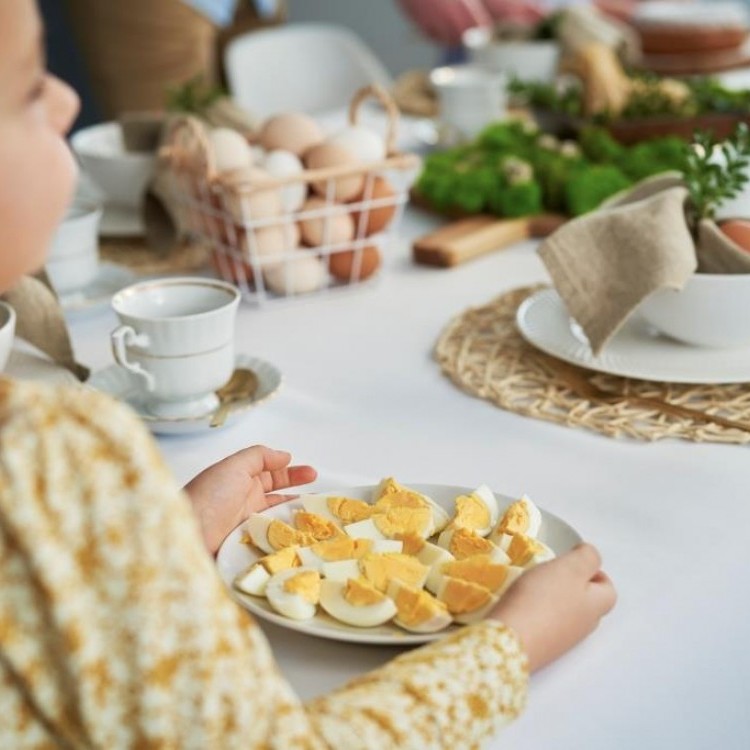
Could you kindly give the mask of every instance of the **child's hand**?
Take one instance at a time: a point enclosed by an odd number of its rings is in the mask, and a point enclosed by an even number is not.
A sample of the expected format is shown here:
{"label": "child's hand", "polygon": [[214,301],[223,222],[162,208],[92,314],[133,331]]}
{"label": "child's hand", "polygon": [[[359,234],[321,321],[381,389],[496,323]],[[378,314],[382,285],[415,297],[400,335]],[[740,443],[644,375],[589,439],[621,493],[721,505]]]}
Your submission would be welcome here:
{"label": "child's hand", "polygon": [[242,450],[207,468],[186,485],[185,490],[190,498],[202,529],[204,540],[211,554],[215,554],[225,537],[253,512],[259,512],[271,506],[286,501],[285,497],[265,494],[314,481],[317,475],[311,466],[289,466],[291,455],[287,452],[274,450],[264,446],[254,446]]}
{"label": "child's hand", "polygon": [[561,557],[538,566],[524,574],[507,592],[491,615],[515,630],[523,643],[528,656],[530,669],[534,671],[553,661],[591,633],[597,626],[601,618],[611,610],[617,600],[613,584],[600,569],[601,559],[597,550],[589,544],[583,544]]}

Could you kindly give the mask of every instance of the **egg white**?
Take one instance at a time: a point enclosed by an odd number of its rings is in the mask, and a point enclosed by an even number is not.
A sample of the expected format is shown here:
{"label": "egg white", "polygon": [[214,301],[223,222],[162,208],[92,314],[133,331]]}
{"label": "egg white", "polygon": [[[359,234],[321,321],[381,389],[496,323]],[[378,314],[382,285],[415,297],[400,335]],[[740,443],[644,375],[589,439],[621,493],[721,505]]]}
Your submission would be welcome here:
{"label": "egg white", "polygon": [[[527,569],[547,561],[554,559],[556,556],[553,550],[538,539],[533,540],[542,547],[542,550],[533,554],[526,564],[521,567]],[[501,534],[498,538],[498,544],[501,549],[505,550],[507,554],[514,536],[509,534]]]}
{"label": "egg white", "polygon": [[250,515],[243,526],[243,530],[249,535],[251,540],[254,545],[263,551],[270,554],[276,551],[267,539],[268,528],[274,519],[269,516],[256,513]]}
{"label": "egg white", "polygon": [[[494,543],[491,549],[488,553],[493,563],[510,564],[510,559],[505,551],[500,548],[492,539],[489,540]],[[457,529],[453,527],[449,527],[440,534],[437,541],[437,545],[449,552],[452,538]]]}
{"label": "egg white", "polygon": [[306,571],[313,571],[313,568],[301,567],[295,567],[275,573],[267,583],[265,593],[271,607],[280,614],[294,620],[305,620],[310,619],[315,615],[317,610],[316,605],[309,602],[297,593],[286,591],[283,586],[288,579]]}
{"label": "egg white", "polygon": [[[524,533],[529,537],[537,538],[541,527],[542,521],[541,512],[534,502],[525,494],[519,500],[513,502],[519,502],[523,504],[528,515],[529,523],[529,527]],[[504,532],[499,529],[502,524],[505,516],[512,503],[505,508],[500,516],[497,526],[492,532],[489,538],[497,543],[496,539],[500,537]]]}
{"label": "egg white", "polygon": [[379,483],[373,495],[373,503],[375,503],[384,496],[384,489],[390,482],[394,482],[405,491],[412,493],[422,499],[432,512],[433,520],[432,527],[425,536],[426,538],[440,532],[447,526],[450,521],[450,516],[438,503],[428,496],[422,493],[405,486],[398,483],[391,477],[385,477]]}
{"label": "egg white", "polygon": [[371,518],[368,519],[345,525],[344,530],[348,535],[354,538],[360,538],[369,539],[375,541],[383,541],[388,539],[377,527]]}
{"label": "egg white", "polygon": [[321,567],[323,578],[339,582],[344,582],[350,578],[358,578],[361,574],[358,560],[351,559],[329,562],[324,562]]}
{"label": "egg white", "polygon": [[346,624],[357,627],[372,627],[381,625],[393,618],[397,611],[395,604],[390,598],[386,597],[382,601],[367,605],[354,605],[347,601],[344,595],[346,581],[323,579],[321,586],[320,604],[325,611],[334,618]]}
{"label": "egg white", "polygon": [[265,596],[266,588],[271,576],[266,570],[262,564],[256,562],[238,574],[234,580],[234,586],[240,591],[247,594],[255,596]]}
{"label": "egg white", "polygon": [[[493,493],[487,485],[481,485],[468,494],[478,499],[481,504],[487,511],[489,515],[489,520],[486,526],[478,528],[471,528],[471,530],[479,536],[486,537],[490,534],[498,520],[499,514],[499,509],[497,501]],[[452,525],[459,525],[459,519],[457,515],[452,521]]]}

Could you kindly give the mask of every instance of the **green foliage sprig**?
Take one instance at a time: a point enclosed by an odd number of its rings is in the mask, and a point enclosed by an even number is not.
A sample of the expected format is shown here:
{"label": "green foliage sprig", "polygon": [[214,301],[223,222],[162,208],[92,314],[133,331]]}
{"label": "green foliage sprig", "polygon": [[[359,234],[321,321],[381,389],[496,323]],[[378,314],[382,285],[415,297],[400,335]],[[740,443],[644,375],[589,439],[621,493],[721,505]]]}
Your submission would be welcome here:
{"label": "green foliage sprig", "polygon": [[750,130],[746,124],[740,123],[730,138],[720,143],[710,132],[696,132],[693,145],[685,149],[684,160],[681,167],[690,197],[692,213],[691,223],[695,232],[701,219],[715,219],[717,209],[724,201],[738,196],[749,180],[747,172],[750,162]]}
{"label": "green foliage sprig", "polygon": [[167,111],[201,115],[207,110],[218,100],[227,95],[223,88],[207,83],[202,76],[197,76],[178,86],[167,89]]}

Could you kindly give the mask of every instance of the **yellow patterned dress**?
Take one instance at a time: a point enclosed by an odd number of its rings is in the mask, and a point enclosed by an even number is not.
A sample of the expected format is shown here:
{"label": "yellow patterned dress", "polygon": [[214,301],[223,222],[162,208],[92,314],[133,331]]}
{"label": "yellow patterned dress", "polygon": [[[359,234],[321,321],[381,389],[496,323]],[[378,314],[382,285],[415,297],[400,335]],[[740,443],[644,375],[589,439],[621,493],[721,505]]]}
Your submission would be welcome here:
{"label": "yellow patterned dress", "polygon": [[230,599],[203,544],[190,504],[164,466],[154,443],[133,414],[104,396],[82,389],[52,388],[0,380],[0,748],[12,750],[52,748],[161,749],[378,749],[476,748],[523,709],[527,678],[526,659],[514,634],[496,621],[470,626],[436,643],[410,652],[330,694],[303,705],[280,673],[262,632],[250,616]]}

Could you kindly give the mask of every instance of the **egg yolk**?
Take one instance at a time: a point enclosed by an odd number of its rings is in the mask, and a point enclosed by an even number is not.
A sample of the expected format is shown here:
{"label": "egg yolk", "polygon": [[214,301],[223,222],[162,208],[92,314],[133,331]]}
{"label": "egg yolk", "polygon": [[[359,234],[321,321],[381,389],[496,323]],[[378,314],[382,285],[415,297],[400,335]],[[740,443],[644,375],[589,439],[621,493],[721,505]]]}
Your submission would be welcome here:
{"label": "egg yolk", "polygon": [[404,586],[400,586],[396,594],[394,602],[398,611],[398,619],[408,626],[417,626],[429,620],[446,612],[446,605],[435,598],[425,590]]}
{"label": "egg yolk", "polygon": [[492,591],[498,590],[504,583],[508,575],[508,566],[501,564],[493,563],[488,555],[478,555],[448,563],[442,566],[441,571],[444,575],[478,584]]}
{"label": "egg yolk", "polygon": [[317,571],[307,570],[290,577],[283,583],[283,590],[291,594],[295,594],[312,604],[317,604],[320,597],[321,580]]}
{"label": "egg yolk", "polygon": [[328,541],[313,544],[310,548],[315,555],[328,562],[350,559],[359,559],[372,550],[373,544],[372,540],[366,539],[354,539],[344,536]]}
{"label": "egg yolk", "polygon": [[517,533],[512,536],[511,541],[506,552],[510,558],[512,565],[523,566],[529,563],[535,554],[539,554],[544,551],[544,547],[536,540],[523,534]]}
{"label": "egg yolk", "polygon": [[424,538],[418,534],[410,533],[398,533],[395,538],[401,541],[403,545],[402,550],[403,554],[415,556],[424,549],[426,543]]}
{"label": "egg yolk", "polygon": [[441,592],[441,599],[446,605],[449,612],[456,615],[472,612],[489,603],[492,597],[491,592],[483,586],[467,581],[448,577],[444,588]]}
{"label": "egg yolk", "polygon": [[366,581],[359,579],[348,579],[344,587],[343,596],[348,603],[354,606],[366,606],[379,603],[387,597]]}
{"label": "egg yolk", "polygon": [[344,535],[344,532],[340,529],[332,522],[316,514],[303,511],[298,511],[294,517],[294,523],[296,528],[300,531],[308,533],[314,537],[317,541],[323,541]]}
{"label": "egg yolk", "polygon": [[421,586],[428,569],[414,558],[402,553],[371,553],[363,557],[360,561],[360,569],[365,578],[379,591],[386,592],[390,580],[397,579],[409,585]]}
{"label": "egg yolk", "polygon": [[374,506],[376,512],[384,512],[394,507],[417,508],[424,508],[428,507],[426,501],[417,494],[405,490],[387,494],[378,499]]}
{"label": "egg yolk", "polygon": [[293,527],[279,520],[273,520],[269,525],[267,531],[267,540],[274,550],[279,550],[293,545],[308,546],[316,541],[311,535],[293,528]]}
{"label": "egg yolk", "polygon": [[290,546],[262,558],[258,561],[265,569],[271,575],[280,571],[295,567],[299,567],[301,563],[294,546]]}
{"label": "egg yolk", "polygon": [[460,496],[455,499],[456,513],[452,523],[457,527],[462,527],[472,529],[485,529],[491,525],[491,518],[489,510],[479,497],[473,494]]}
{"label": "egg yolk", "polygon": [[378,513],[372,516],[373,523],[384,536],[392,539],[401,534],[419,534],[428,530],[432,522],[432,511],[428,508],[422,507],[418,508],[395,506],[382,513]]}
{"label": "egg yolk", "polygon": [[529,529],[529,513],[523,501],[516,501],[510,505],[497,527],[498,532],[511,534],[524,533]]}
{"label": "egg yolk", "polygon": [[364,501],[360,500],[343,497],[329,497],[327,500],[327,505],[330,512],[345,524],[354,523],[369,518],[373,512],[373,507]]}
{"label": "egg yolk", "polygon": [[455,529],[449,544],[449,550],[458,560],[480,554],[490,554],[494,548],[493,543],[479,536],[469,529],[460,527]]}

